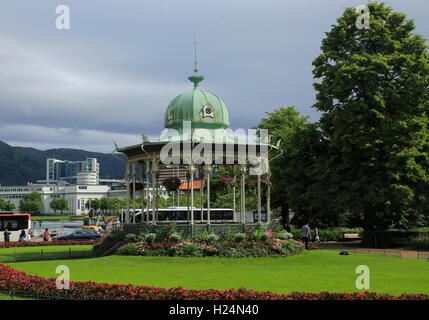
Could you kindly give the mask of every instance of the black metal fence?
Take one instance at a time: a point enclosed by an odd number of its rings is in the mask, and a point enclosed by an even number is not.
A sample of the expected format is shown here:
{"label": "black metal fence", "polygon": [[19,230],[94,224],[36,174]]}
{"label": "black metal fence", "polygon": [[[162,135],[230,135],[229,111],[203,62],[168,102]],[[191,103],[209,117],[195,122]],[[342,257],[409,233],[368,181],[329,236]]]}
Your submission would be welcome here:
{"label": "black metal fence", "polygon": [[73,250],[70,248],[69,250],[57,251],[49,251],[41,249],[42,250],[23,252],[16,252],[4,254],[5,253],[0,253],[0,263],[22,262],[26,261],[47,260],[73,259],[76,258],[86,258],[95,257],[95,254],[92,248],[88,249]]}

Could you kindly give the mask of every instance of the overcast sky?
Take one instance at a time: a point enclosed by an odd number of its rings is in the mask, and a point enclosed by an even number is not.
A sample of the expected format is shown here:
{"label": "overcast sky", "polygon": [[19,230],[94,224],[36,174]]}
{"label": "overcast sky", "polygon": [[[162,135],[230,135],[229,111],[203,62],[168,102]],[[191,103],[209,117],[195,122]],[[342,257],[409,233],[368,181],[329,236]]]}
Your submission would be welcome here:
{"label": "overcast sky", "polygon": [[[313,0],[259,0],[114,0],[0,0],[0,140],[15,146],[28,146],[44,150],[52,148],[77,148],[91,151],[112,152],[114,140],[122,147],[139,143],[143,132],[154,140],[162,132],[164,113],[169,101],[182,92],[192,89],[192,85],[186,78],[192,74],[194,33],[197,37],[199,73],[206,77],[199,88],[216,93],[226,104],[230,114],[231,129],[247,129],[258,124],[265,113],[280,107],[294,105],[301,114],[309,116],[311,121],[318,121],[319,113],[311,107],[314,101],[312,62],[320,52],[320,45],[324,35],[342,14],[345,7],[355,7],[367,1]],[[429,2],[425,0],[395,1],[384,1],[395,10],[406,13],[417,25],[416,33],[429,37]],[[55,25],[57,6],[63,4],[70,6],[71,30],[58,30]]]}

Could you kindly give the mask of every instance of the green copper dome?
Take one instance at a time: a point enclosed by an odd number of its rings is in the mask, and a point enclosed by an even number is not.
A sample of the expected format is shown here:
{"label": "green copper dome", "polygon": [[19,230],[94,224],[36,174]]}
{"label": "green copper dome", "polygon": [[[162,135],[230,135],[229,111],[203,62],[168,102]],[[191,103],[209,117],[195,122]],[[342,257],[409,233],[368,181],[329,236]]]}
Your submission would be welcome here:
{"label": "green copper dome", "polygon": [[195,75],[188,78],[194,83],[194,89],[181,94],[174,98],[169,104],[166,111],[164,119],[165,128],[181,128],[183,124],[183,121],[190,121],[192,128],[226,128],[230,125],[228,111],[224,102],[217,96],[211,92],[199,90],[198,83],[204,78],[201,76]]}

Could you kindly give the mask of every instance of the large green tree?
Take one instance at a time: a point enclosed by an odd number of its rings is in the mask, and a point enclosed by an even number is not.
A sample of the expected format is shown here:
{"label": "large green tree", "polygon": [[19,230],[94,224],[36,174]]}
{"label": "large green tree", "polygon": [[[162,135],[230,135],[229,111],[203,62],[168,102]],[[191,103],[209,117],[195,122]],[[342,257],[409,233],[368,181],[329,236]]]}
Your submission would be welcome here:
{"label": "large green tree", "polygon": [[396,12],[383,4],[370,2],[368,6],[370,13],[369,28],[358,28],[356,22],[360,14],[353,8],[347,8],[323,40],[321,48],[322,52],[314,61],[314,77],[320,81],[313,85],[317,91],[315,108],[323,112],[320,123],[323,134],[329,142],[329,156],[325,170],[329,172],[329,183],[337,188],[336,196],[331,200],[344,209],[363,213],[363,227],[368,230],[398,226],[409,226],[415,223],[428,208],[429,177],[428,172],[428,117],[429,57],[425,40],[414,32],[415,26],[412,20],[407,20],[405,14]]}
{"label": "large green tree", "polygon": [[50,206],[52,210],[53,208],[55,215],[57,210],[60,210],[62,216],[64,210],[69,210],[69,208],[68,201],[64,198],[55,198],[51,201]]}
{"label": "large green tree", "polygon": [[43,208],[43,204],[41,196],[37,191],[33,191],[33,192],[24,196],[24,199],[21,200],[19,206],[21,211],[25,212],[29,212],[33,214],[37,214],[40,213]]}
{"label": "large green tree", "polygon": [[2,199],[0,199],[0,212],[1,210],[6,211],[12,211],[16,208],[15,206],[10,200],[6,201]]}
{"label": "large green tree", "polygon": [[[281,107],[271,112],[267,112],[267,117],[262,119],[257,129],[266,129],[271,137],[271,143],[275,143],[281,139],[280,147],[283,151],[280,155],[278,153],[270,158],[274,159],[270,162],[271,174],[271,180],[272,186],[271,199],[272,209],[278,208],[282,217],[282,221],[285,226],[289,224],[289,214],[291,207],[291,203],[294,199],[291,193],[291,187],[299,188],[298,185],[303,185],[307,183],[302,180],[296,180],[296,177],[292,176],[296,169],[292,164],[291,160],[296,153],[297,146],[295,137],[296,133],[299,129],[303,130],[309,126],[308,117],[300,116],[299,112],[292,106],[288,107]],[[296,208],[298,211],[302,208]]]}

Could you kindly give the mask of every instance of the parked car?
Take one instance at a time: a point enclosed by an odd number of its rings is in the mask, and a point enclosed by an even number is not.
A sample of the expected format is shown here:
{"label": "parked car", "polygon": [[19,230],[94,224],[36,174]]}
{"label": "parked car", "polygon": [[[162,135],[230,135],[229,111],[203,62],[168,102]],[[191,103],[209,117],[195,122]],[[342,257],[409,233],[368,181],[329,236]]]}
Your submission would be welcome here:
{"label": "parked car", "polygon": [[77,240],[75,241],[82,240],[96,240],[101,238],[103,236],[99,232],[93,229],[78,229],[80,230],[75,230],[67,234],[53,237],[52,238],[53,241],[64,240]]}

